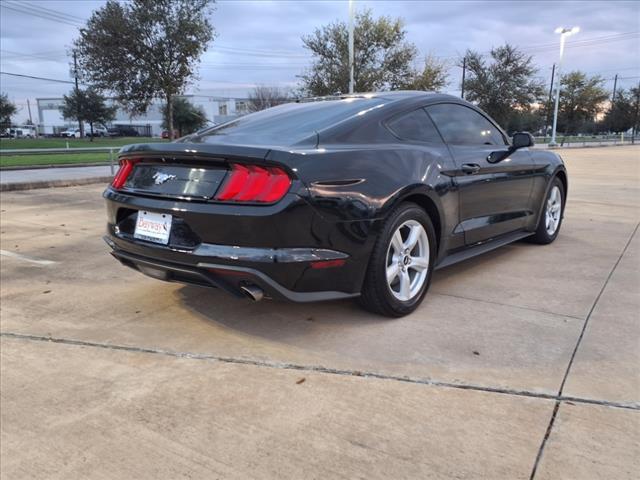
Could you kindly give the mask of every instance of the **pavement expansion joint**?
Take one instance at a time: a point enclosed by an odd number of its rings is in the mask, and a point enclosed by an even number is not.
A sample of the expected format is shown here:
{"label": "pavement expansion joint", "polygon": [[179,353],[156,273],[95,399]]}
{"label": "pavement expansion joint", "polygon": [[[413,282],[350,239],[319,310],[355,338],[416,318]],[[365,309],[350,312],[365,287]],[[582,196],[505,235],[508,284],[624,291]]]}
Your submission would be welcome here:
{"label": "pavement expansion joint", "polygon": [[[611,269],[592,305],[584,321],[584,323],[569,361],[558,392],[558,396],[544,437],[543,438],[534,463],[530,477],[530,480],[534,479],[536,474],[537,468],[542,458],[547,441],[553,429],[561,401],[565,398],[562,394],[572,366],[587,328],[590,318],[616,269],[621,261],[638,230],[640,223],[638,223],[633,231],[615,263]],[[639,410],[640,407],[635,407],[628,406],[628,408]],[[602,403],[597,404],[602,406]]]}
{"label": "pavement expansion joint", "polygon": [[375,372],[333,368],[320,365],[310,365],[281,362],[274,362],[244,358],[219,356],[211,354],[184,352],[143,347],[95,342],[47,336],[43,336],[13,332],[0,332],[0,337],[39,342],[48,342],[61,344],[150,354],[197,360],[206,360],[224,363],[247,365],[268,368],[312,372],[352,377],[371,378],[462,390],[467,390],[547,400],[564,401],[640,411],[640,403],[629,404],[577,397],[562,397],[561,395],[471,384],[454,383],[430,379],[394,375]]}
{"label": "pavement expansion joint", "polygon": [[494,305],[502,306],[516,309],[520,309],[539,313],[578,320],[584,320],[584,317],[559,313],[520,305],[514,305],[490,300],[447,293],[433,292],[428,295],[436,295],[467,300],[472,301]]}

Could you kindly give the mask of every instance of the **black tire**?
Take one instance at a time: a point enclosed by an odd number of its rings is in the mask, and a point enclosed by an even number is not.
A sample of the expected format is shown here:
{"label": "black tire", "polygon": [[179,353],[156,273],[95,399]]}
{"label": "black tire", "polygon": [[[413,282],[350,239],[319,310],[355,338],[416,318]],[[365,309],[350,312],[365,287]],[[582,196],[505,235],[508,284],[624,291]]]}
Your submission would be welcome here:
{"label": "black tire", "polygon": [[[546,245],[552,243],[557,237],[560,231],[564,217],[565,199],[565,193],[563,183],[559,178],[555,177],[552,181],[545,198],[537,228],[535,234],[527,238],[528,241],[533,243]],[[546,214],[549,207],[549,200],[555,186],[559,189],[561,197],[561,201],[559,222],[553,233],[551,234],[547,231],[546,220]]]}
{"label": "black tire", "polygon": [[[407,202],[401,204],[389,214],[376,241],[370,259],[361,294],[358,301],[362,307],[374,313],[389,317],[402,317],[414,311],[422,301],[430,285],[436,254],[436,248],[437,242],[434,228],[430,218],[424,210],[414,203]],[[420,291],[407,301],[402,301],[393,295],[387,281],[386,273],[389,247],[392,237],[398,228],[410,219],[421,224],[427,234],[429,253],[429,259],[426,277]]]}

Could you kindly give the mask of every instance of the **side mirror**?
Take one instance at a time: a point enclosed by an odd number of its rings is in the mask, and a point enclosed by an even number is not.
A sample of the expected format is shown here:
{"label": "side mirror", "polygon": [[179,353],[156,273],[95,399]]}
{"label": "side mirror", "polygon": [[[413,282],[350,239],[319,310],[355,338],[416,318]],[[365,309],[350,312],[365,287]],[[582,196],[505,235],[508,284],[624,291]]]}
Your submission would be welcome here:
{"label": "side mirror", "polygon": [[511,154],[517,150],[521,148],[529,147],[533,146],[535,142],[533,137],[530,133],[526,132],[518,132],[513,135],[512,145],[506,150],[495,151],[488,155],[487,160],[490,163],[497,163],[507,158]]}
{"label": "side mirror", "polygon": [[515,150],[527,147],[531,147],[535,144],[533,136],[527,132],[518,132],[513,135],[511,150]]}

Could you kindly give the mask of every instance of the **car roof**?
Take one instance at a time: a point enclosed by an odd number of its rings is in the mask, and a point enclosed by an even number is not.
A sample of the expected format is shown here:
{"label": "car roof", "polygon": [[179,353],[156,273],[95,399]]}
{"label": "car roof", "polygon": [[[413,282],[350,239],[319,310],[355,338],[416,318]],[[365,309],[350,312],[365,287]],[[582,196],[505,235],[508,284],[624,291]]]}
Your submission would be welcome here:
{"label": "car roof", "polygon": [[379,98],[393,101],[409,99],[431,99],[436,100],[442,98],[459,100],[458,98],[450,95],[427,91],[407,90],[398,90],[394,91],[368,92],[348,94],[340,94],[303,98],[296,100],[299,103],[303,103],[320,101],[337,100],[352,98]]}

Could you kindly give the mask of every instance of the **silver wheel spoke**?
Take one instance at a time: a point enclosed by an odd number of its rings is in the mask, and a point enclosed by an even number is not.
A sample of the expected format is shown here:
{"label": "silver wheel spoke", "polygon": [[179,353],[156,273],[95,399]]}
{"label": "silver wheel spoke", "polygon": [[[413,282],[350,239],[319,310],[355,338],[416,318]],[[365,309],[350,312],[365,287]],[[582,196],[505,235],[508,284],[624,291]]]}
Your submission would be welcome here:
{"label": "silver wheel spoke", "polygon": [[411,263],[408,267],[418,271],[421,271],[428,268],[429,264],[428,259],[427,259],[423,257],[411,257]]}
{"label": "silver wheel spoke", "polygon": [[405,243],[404,244],[405,248],[409,250],[410,253],[413,250],[421,235],[424,230],[423,230],[422,226],[415,226],[411,227],[409,235]]}
{"label": "silver wheel spoke", "polygon": [[397,262],[394,260],[392,264],[387,267],[386,271],[386,275],[388,284],[391,284],[399,273],[400,272],[400,268]]}
{"label": "silver wheel spoke", "polygon": [[391,243],[394,249],[396,254],[401,254],[403,250],[403,242],[402,237],[399,228],[394,234],[392,238],[392,242]]}
{"label": "silver wheel spoke", "polygon": [[411,299],[411,284],[410,277],[407,271],[403,271],[400,276],[400,294],[402,298],[407,299]]}

